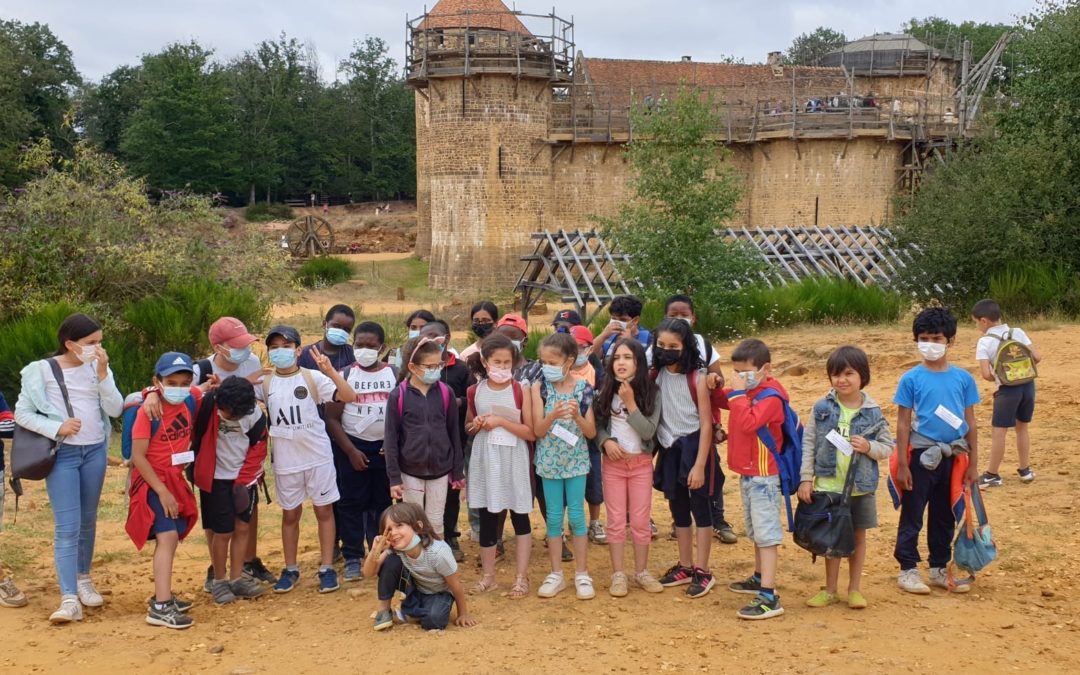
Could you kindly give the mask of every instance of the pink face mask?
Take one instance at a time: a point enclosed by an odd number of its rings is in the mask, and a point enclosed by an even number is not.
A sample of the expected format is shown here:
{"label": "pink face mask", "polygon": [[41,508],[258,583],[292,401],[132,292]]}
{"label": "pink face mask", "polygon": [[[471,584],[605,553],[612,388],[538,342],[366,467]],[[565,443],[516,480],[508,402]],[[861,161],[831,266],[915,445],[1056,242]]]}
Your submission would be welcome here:
{"label": "pink face mask", "polygon": [[509,381],[512,377],[512,370],[505,368],[488,368],[488,378],[498,384],[503,384]]}

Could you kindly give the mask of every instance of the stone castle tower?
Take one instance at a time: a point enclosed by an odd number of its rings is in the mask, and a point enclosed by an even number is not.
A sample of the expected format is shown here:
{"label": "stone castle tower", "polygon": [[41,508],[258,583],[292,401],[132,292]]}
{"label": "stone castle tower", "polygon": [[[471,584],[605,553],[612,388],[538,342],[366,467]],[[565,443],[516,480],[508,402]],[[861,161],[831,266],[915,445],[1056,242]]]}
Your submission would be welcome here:
{"label": "stone castle tower", "polygon": [[519,273],[518,257],[530,249],[530,234],[545,228],[544,212],[551,181],[551,162],[546,160],[549,147],[536,143],[547,136],[550,124],[552,84],[569,80],[574,47],[568,39],[569,25],[547,16],[559,37],[538,38],[499,0],[440,0],[429,13],[410,23],[408,83],[416,90],[418,238],[417,255],[430,256],[429,285],[435,288],[500,288]]}

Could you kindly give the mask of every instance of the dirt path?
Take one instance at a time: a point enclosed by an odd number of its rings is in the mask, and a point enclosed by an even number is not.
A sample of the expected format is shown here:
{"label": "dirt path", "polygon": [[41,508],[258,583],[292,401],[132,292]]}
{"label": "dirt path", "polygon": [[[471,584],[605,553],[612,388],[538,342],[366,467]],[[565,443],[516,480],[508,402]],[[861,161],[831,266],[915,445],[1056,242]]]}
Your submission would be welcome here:
{"label": "dirt path", "polygon": [[[1030,331],[1046,354],[1033,433],[1035,482],[1024,486],[1015,477],[1013,451],[1005,457],[1006,484],[985,494],[1001,556],[968,596],[909,596],[896,589],[891,551],[897,517],[883,488],[877,495],[881,529],[871,531],[864,585],[871,607],[858,613],[840,605],[814,611],[802,603],[823,584],[823,567],[788,541],[782,546],[778,588],[788,612],[782,618],[756,623],[738,621],[733,614],[746,598],[722,590],[726,582],[751,572],[752,548],[744,538],[736,545],[714,547],[713,564],[719,586],[704,599],[689,601],[676,589],[654,596],[635,591],[621,600],[607,596],[610,565],[606,547],[590,546],[589,568],[597,584],[597,598],[583,603],[566,593],[556,599],[512,601],[497,592],[471,601],[480,626],[427,635],[412,625],[376,635],[371,630],[375,583],[367,579],[322,597],[313,590],[317,558],[314,521],[306,515],[301,537],[302,582],[292,594],[218,608],[199,590],[208,560],[203,538],[195,534],[180,548],[174,589],[195,602],[196,627],[182,633],[144,625],[145,600],[151,591],[149,550],[137,554],[123,533],[123,468],[109,467],[94,572],[100,589],[107,589],[107,605],[76,625],[51,628],[46,622],[57,601],[50,546],[51,524],[43,485],[31,484],[20,506],[19,525],[10,526],[13,501],[8,501],[8,529],[0,535],[0,557],[17,566],[17,579],[31,597],[29,608],[0,610],[0,631],[7,647],[0,655],[0,669],[9,672],[123,672],[137,670],[211,673],[381,671],[396,667],[439,672],[692,672],[1014,672],[1076,672],[1080,567],[1080,501],[1071,483],[1080,472],[1075,444],[1080,398],[1074,385],[1080,374],[1080,326],[1062,326]],[[891,397],[897,378],[918,358],[906,327],[867,328],[843,327],[800,329],[766,337],[797,410],[804,415],[825,389],[824,360],[831,348],[846,341],[862,345],[872,356],[873,380],[868,390],[895,420]],[[277,505],[265,509],[260,538],[261,555],[276,571],[281,565]],[[964,327],[952,355],[958,364],[972,369],[976,332]],[[664,536],[653,545],[651,567],[657,574],[673,561],[676,546]],[[537,529],[530,573],[534,590],[546,572],[546,554]],[[736,482],[729,478],[725,491],[729,520],[743,533]],[[476,579],[476,544],[464,539],[467,561],[461,566],[467,585]],[[671,523],[664,501],[656,497],[653,512],[663,534]],[[497,569],[503,592],[512,580],[512,553]],[[989,400],[978,407],[979,423],[989,425]],[[979,384],[987,400],[990,386]],[[987,447],[989,429],[980,436]]]}

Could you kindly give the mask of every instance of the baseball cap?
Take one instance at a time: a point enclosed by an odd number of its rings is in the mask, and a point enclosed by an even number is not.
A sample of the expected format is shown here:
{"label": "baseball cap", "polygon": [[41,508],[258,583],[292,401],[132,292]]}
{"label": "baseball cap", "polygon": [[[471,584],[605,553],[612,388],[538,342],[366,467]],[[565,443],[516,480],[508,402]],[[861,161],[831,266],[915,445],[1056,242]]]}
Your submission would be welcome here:
{"label": "baseball cap", "polygon": [[526,320],[521,315],[514,313],[507,313],[497,322],[497,327],[509,325],[522,331],[523,332],[528,333],[528,326]]}
{"label": "baseball cap", "polygon": [[559,323],[568,323],[574,326],[578,326],[582,324],[581,317],[577,311],[568,309],[566,310],[562,310],[556,313],[553,320],[553,325]]}
{"label": "baseball cap", "polygon": [[191,357],[186,354],[178,352],[165,352],[158,360],[155,366],[155,372],[158,377],[164,377],[179,372],[193,372],[193,363]]}
{"label": "baseball cap", "polygon": [[580,325],[575,325],[570,328],[570,333],[580,345],[592,345],[594,341],[594,337],[591,332],[586,326]]}
{"label": "baseball cap", "polygon": [[266,337],[265,344],[269,347],[271,341],[274,336],[279,335],[297,346],[301,346],[301,340],[299,332],[293,327],[285,325],[277,325],[269,329]]}
{"label": "baseball cap", "polygon": [[209,340],[212,345],[222,344],[228,347],[240,349],[246,347],[258,339],[248,332],[243,322],[233,317],[221,317],[212,324],[209,329]]}

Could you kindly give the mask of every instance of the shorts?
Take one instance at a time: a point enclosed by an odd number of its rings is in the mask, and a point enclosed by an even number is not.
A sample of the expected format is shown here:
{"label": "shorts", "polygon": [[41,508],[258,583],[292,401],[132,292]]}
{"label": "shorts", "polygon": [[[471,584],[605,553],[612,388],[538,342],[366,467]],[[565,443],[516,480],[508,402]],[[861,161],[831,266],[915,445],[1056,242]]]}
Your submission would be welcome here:
{"label": "shorts", "polygon": [[780,545],[783,540],[783,530],[780,517],[781,501],[779,476],[741,476],[740,485],[746,534],[758,547],[768,547]]}
{"label": "shorts", "polygon": [[862,530],[877,528],[878,524],[875,496],[873,493],[870,494],[854,496],[850,497],[849,504],[851,514],[853,529],[864,529]]}
{"label": "shorts", "polygon": [[211,492],[200,491],[200,510],[202,514],[203,529],[219,534],[229,534],[234,531],[236,518],[245,523],[250,522],[254,508],[258,501],[257,485],[245,486],[236,484],[235,480],[214,479]]}
{"label": "shorts", "polygon": [[1016,426],[1017,422],[1028,423],[1032,420],[1035,403],[1035,381],[1020,385],[1010,386],[1001,385],[993,396],[992,428],[1012,428]]}
{"label": "shorts", "polygon": [[154,539],[158,533],[175,532],[184,532],[187,528],[187,518],[171,518],[167,516],[162,505],[159,497],[154,490],[147,490],[147,503],[154,515],[154,520],[151,526],[148,539]]}
{"label": "shorts", "polygon": [[324,506],[336,502],[340,499],[335,470],[333,463],[328,463],[295,473],[275,474],[275,484],[279,506],[284,510],[293,510],[299,508],[307,498],[316,506]]}

